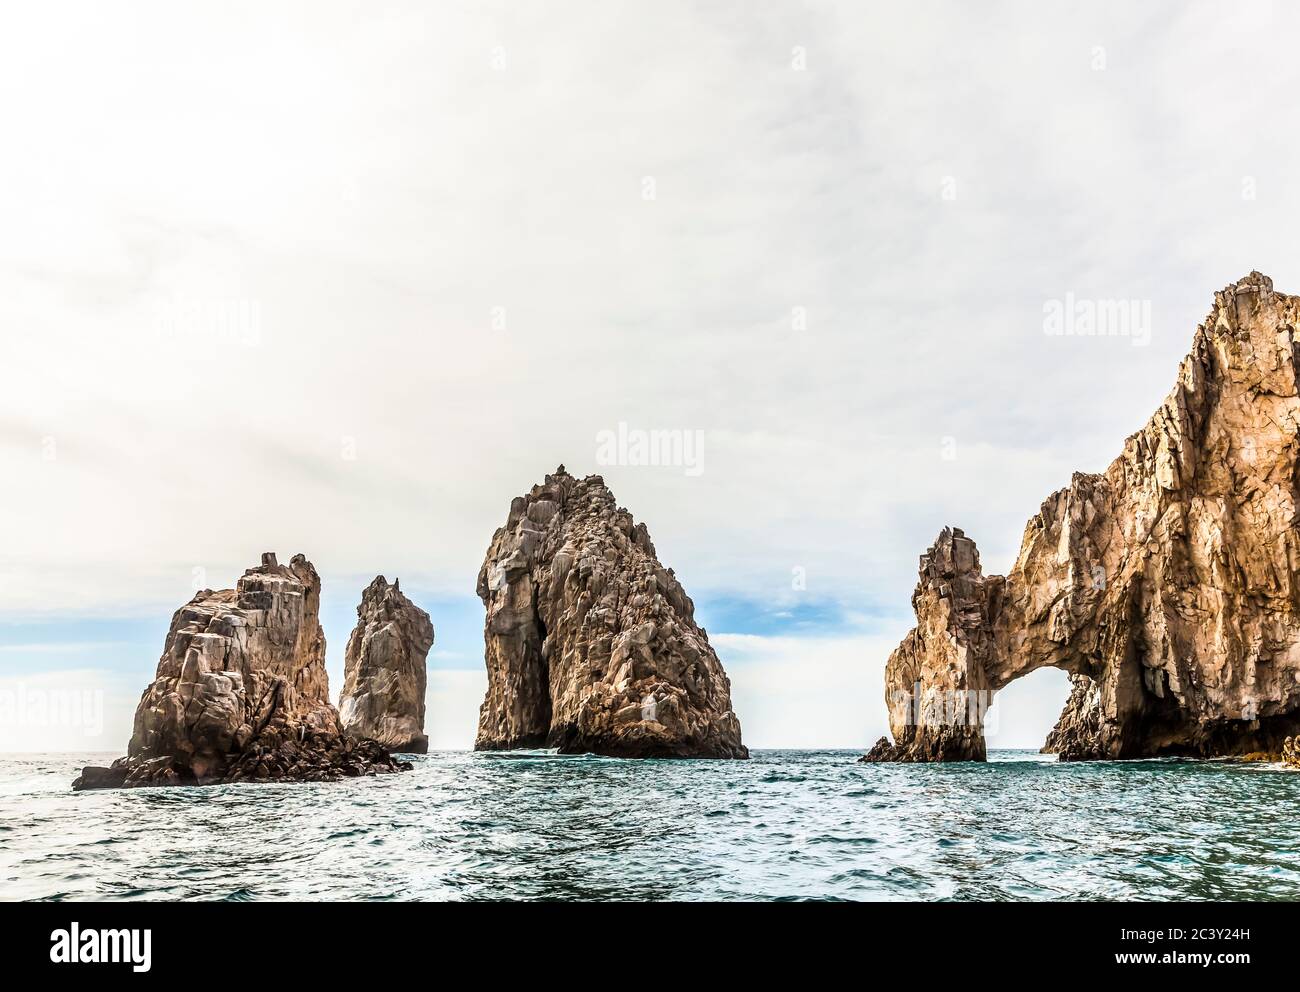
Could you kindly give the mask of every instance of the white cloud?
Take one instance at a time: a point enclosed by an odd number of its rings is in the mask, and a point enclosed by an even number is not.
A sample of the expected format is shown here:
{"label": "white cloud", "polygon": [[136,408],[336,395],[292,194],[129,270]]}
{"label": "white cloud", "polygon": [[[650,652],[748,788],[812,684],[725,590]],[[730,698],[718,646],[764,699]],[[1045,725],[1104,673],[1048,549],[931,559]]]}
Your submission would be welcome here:
{"label": "white cloud", "polygon": [[133,713],[142,687],[128,685],[125,679],[116,673],[98,669],[80,669],[18,676],[0,675],[0,752],[56,752],[111,751],[122,753],[130,736]]}
{"label": "white cloud", "polygon": [[996,694],[992,707],[985,716],[986,745],[992,749],[1040,749],[1060,715],[1070,691],[1067,674],[1057,669],[1040,669],[1006,686]]}
{"label": "white cloud", "polygon": [[[989,572],[1009,568],[1026,519],[1075,470],[1101,469],[1165,394],[1213,290],[1257,267],[1300,292],[1300,265],[1290,243],[1300,195],[1289,173],[1300,137],[1275,117],[1300,84],[1290,45],[1300,12],[1286,4],[1185,4],[1151,13],[1111,2],[1076,9],[943,3],[876,9],[848,2],[753,9],[679,2],[627,5],[313,5],[310,17],[280,2],[194,8],[132,0],[15,8],[0,39],[0,108],[10,149],[0,161],[0,471],[8,483],[0,526],[0,599],[5,613],[166,611],[190,595],[192,569],[233,577],[267,549],[306,553],[328,574],[398,573],[427,589],[466,591],[511,500],[561,461],[578,473],[596,470],[596,434],[617,427],[704,431],[704,474],[622,465],[601,470],[691,591],[781,599],[795,565],[807,569],[809,595],[905,617],[918,556],[947,523],[979,541]],[[1042,304],[1065,295],[1152,301],[1152,344],[1044,336]],[[192,316],[256,303],[256,335]]]}
{"label": "white cloud", "polygon": [[744,742],[752,748],[866,748],[888,730],[884,698],[884,664],[895,643],[880,637],[808,638],[718,634],[709,636],[731,679],[733,707],[741,721]]}
{"label": "white cloud", "polygon": [[428,673],[428,684],[426,696],[426,730],[431,750],[460,750],[472,748],[476,734],[479,709],[487,690],[487,679],[485,670],[431,669]]}

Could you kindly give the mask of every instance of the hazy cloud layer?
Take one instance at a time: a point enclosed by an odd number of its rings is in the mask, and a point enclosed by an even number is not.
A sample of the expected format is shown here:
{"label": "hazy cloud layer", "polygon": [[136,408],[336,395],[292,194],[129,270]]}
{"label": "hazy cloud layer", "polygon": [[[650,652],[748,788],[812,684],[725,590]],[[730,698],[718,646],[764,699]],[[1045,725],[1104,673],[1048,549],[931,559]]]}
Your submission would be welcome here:
{"label": "hazy cloud layer", "polygon": [[[1295,249],[1297,131],[1288,119],[1300,72],[1292,48],[1300,13],[1288,4],[1131,4],[656,3],[438,4],[51,4],[11,9],[0,32],[0,105],[8,150],[0,165],[0,619],[169,612],[199,584],[226,585],[264,549],[308,553],[327,577],[392,573],[433,594],[465,594],[511,499],[557,465],[604,474],[696,598],[731,597],[771,612],[828,603],[885,641],[905,629],[917,558],[945,523],[965,527],[993,572],[1009,568],[1026,518],[1076,470],[1100,470],[1164,396],[1213,291],[1255,267],[1300,292]],[[597,435],[627,429],[703,432],[701,468],[597,463]],[[1151,315],[1145,336],[1048,336],[1044,306],[1068,297],[1089,301],[1142,301]],[[879,643],[868,660],[831,652],[824,691],[878,696]],[[763,689],[800,678],[800,651],[781,641]],[[759,740],[784,738],[739,710]]]}

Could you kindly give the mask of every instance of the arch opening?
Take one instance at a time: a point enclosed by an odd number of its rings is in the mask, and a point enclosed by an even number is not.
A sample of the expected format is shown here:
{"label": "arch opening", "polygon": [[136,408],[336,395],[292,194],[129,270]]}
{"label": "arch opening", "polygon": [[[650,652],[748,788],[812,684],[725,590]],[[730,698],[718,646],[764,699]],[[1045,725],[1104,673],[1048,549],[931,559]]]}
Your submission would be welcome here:
{"label": "arch opening", "polygon": [[1072,685],[1069,674],[1064,670],[1052,667],[1043,667],[1015,679],[997,691],[984,720],[984,737],[988,750],[1028,750],[1049,753],[1050,736],[1062,718],[1071,695]]}

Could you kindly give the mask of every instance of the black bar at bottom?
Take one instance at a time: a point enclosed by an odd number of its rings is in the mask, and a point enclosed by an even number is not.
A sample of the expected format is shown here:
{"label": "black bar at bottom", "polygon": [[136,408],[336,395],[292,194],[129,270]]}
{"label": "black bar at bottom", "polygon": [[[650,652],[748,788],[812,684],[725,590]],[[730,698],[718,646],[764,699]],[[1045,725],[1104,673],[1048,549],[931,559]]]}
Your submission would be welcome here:
{"label": "black bar at bottom", "polygon": [[672,981],[703,968],[730,984],[747,976],[771,982],[776,967],[797,969],[807,980],[858,975],[862,982],[886,981],[899,967],[919,979],[1036,979],[1128,974],[1182,981],[1197,975],[1218,983],[1288,969],[1295,940],[1295,907],[1289,904],[618,904],[105,903],[0,904],[0,949],[7,964],[21,974],[91,978],[112,973],[128,981],[195,979],[205,985],[230,968],[250,968],[259,984],[278,978],[294,981],[393,978],[392,968],[428,968],[429,984],[439,984],[460,968],[474,969],[495,984],[511,979],[577,981]]}

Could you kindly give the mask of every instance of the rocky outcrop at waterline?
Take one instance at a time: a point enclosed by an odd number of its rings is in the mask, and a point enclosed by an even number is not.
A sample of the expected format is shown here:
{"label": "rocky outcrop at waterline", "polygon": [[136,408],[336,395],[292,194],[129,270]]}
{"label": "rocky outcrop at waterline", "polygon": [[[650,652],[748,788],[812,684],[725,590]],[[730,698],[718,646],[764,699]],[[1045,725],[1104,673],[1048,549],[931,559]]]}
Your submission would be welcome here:
{"label": "rocky outcrop at waterline", "polygon": [[1284,741],[1280,757],[1283,764],[1291,768],[1300,768],[1300,736],[1295,737],[1287,737]]}
{"label": "rocky outcrop at waterline", "polygon": [[969,663],[972,656],[990,653],[989,631],[984,620],[985,604],[1000,594],[1000,577],[983,578],[976,545],[959,530],[944,529],[935,545],[921,559],[920,578],[911,602],[919,622],[890,657],[886,670],[891,729],[896,737],[893,745],[882,739],[867,756],[872,761],[924,761],[985,760],[985,747],[982,729],[982,712],[968,712],[990,699],[990,685],[982,665]]}
{"label": "rocky outcrop at waterline", "polygon": [[380,744],[348,738],[329,699],[324,636],[319,620],[320,579],[312,564],[299,554],[285,567],[270,553],[262,555],[262,564],[246,571],[233,590],[202,591],[174,614],[155,678],[139,702],[127,755],[107,768],[87,767],[73,788],[201,784],[242,781],[296,780],[320,781],[403,769]]}
{"label": "rocky outcrop at waterline", "polygon": [[404,753],[426,753],[429,741],[424,731],[427,674],[425,661],[434,641],[434,630],[429,615],[404,596],[396,579],[390,586],[383,575],[376,577],[365,590],[357,610],[358,621],[346,647],[344,683],[338,712],[344,729],[350,736],[373,740],[392,751]]}
{"label": "rocky outcrop at waterline", "polygon": [[564,753],[593,753],[618,757],[747,758],[731,702],[729,681],[705,634],[694,621],[694,606],[673,573],[659,563],[647,529],[622,508],[598,475],[578,480],[561,468],[512,503],[505,525],[496,531],[478,577],[477,590],[486,607],[485,651],[489,682],[475,745],[479,751],[550,746]]}
{"label": "rocky outcrop at waterline", "polygon": [[1070,673],[1073,691],[1048,744],[1064,760],[1136,758],[1163,755],[1218,756],[1280,751],[1285,737],[1300,730],[1300,532],[1297,528],[1300,404],[1296,329],[1300,299],[1275,292],[1269,278],[1254,273],[1215,295],[1214,308],[1198,329],[1173,391],[1143,429],[1127,439],[1123,452],[1103,473],[1074,475],[1070,486],[1052,494],[1028,523],[1017,560],[1008,576],[983,576],[974,543],[958,530],[945,529],[921,561],[920,578],[913,600],[918,625],[891,655],[885,670],[892,741],[872,749],[872,760],[979,760],[984,757],[983,714],[993,692],[1034,669],[1054,666]]}

